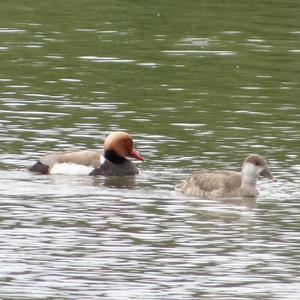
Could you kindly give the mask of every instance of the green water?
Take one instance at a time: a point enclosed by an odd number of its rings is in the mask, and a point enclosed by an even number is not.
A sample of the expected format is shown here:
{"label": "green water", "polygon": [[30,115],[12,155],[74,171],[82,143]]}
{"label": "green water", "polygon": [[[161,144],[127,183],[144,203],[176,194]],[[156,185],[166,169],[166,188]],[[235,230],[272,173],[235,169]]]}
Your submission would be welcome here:
{"label": "green water", "polygon": [[[0,22],[0,221],[2,246],[0,252],[0,299],[15,299],[208,299],[297,299],[300,289],[297,282],[299,257],[298,242],[300,204],[299,177],[300,166],[299,157],[300,108],[299,99],[300,75],[300,2],[295,0],[279,1],[170,1],[105,1],[101,0],[75,1],[11,1],[1,1]],[[93,148],[101,147],[106,136],[113,130],[127,130],[134,138],[136,147],[147,160],[140,166],[141,174],[135,179],[75,178],[43,176],[33,176],[18,169],[30,166],[41,154],[54,150]],[[239,169],[244,158],[248,153],[260,153],[266,157],[278,183],[260,182],[261,197],[252,203],[240,201],[225,203],[185,197],[174,191],[175,184],[193,170],[204,168],[222,168]]]}

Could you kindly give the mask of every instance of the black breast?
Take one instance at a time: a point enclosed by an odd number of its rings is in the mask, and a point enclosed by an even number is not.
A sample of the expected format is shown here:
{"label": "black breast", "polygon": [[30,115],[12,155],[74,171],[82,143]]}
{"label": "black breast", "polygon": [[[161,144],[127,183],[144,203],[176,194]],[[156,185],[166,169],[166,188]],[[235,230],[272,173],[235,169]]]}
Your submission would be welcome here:
{"label": "black breast", "polygon": [[97,175],[112,176],[123,176],[136,175],[138,174],[138,170],[134,164],[130,161],[126,159],[120,163],[114,163],[106,159],[104,163],[98,168],[93,170],[93,171],[89,174],[93,176]]}
{"label": "black breast", "polygon": [[49,172],[49,166],[43,164],[39,161],[38,161],[31,167],[27,169],[32,172],[44,174],[48,174]]}

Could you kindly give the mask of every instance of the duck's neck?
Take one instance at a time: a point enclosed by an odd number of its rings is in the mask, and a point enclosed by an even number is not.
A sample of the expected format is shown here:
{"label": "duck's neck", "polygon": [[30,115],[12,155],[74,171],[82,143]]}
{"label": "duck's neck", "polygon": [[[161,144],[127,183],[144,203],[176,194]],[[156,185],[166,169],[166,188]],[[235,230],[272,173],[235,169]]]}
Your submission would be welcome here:
{"label": "duck's neck", "polygon": [[257,177],[256,173],[254,169],[254,166],[245,164],[247,165],[243,166],[241,178],[241,186],[242,194],[245,196],[254,196],[258,195],[258,192],[256,186],[257,181]]}
{"label": "duck's neck", "polygon": [[244,186],[255,187],[257,182],[257,177],[255,176],[250,176],[246,174],[245,175],[242,171],[241,186]]}
{"label": "duck's neck", "polygon": [[111,162],[115,164],[121,164],[129,160],[127,160],[127,159],[119,155],[114,151],[116,150],[105,150],[104,153],[104,157]]}

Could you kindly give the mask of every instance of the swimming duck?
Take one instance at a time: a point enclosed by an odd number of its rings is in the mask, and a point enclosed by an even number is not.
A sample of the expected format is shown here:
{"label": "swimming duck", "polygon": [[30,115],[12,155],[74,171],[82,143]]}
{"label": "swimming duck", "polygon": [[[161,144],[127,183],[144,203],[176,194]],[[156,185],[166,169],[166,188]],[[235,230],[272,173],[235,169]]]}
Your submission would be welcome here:
{"label": "swimming duck", "polygon": [[176,186],[176,189],[188,195],[212,198],[219,198],[232,196],[251,197],[255,197],[259,195],[256,185],[258,177],[262,176],[270,179],[276,181],[275,177],[269,171],[266,160],[263,156],[256,154],[252,154],[245,159],[242,168],[242,172],[223,170],[196,172],[192,174],[184,181]]}
{"label": "swimming duck", "polygon": [[103,152],[99,150],[89,150],[56,152],[48,154],[42,157],[31,167],[28,170],[32,172],[44,174],[84,175],[96,175],[115,176],[136,175],[138,174],[138,170],[134,164],[125,157],[132,157],[138,160],[145,161],[133,147],[133,141],[130,135],[125,132],[114,132],[109,134],[104,143],[104,147]]}

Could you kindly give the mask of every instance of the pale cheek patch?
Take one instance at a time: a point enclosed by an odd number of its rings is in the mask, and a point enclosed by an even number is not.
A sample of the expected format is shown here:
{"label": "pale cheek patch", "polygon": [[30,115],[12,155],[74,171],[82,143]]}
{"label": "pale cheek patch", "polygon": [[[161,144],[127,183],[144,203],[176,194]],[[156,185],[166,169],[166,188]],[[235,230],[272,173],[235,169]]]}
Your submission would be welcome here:
{"label": "pale cheek patch", "polygon": [[50,171],[50,174],[71,175],[88,175],[95,169],[91,166],[88,166],[71,163],[59,163],[54,165],[53,166]]}
{"label": "pale cheek patch", "polygon": [[257,172],[257,166],[253,165],[255,164],[250,163],[246,163],[246,165],[244,167],[244,174],[248,176],[251,176],[256,174]]}

